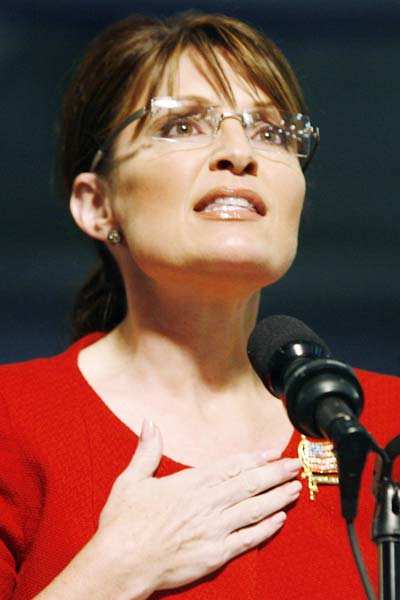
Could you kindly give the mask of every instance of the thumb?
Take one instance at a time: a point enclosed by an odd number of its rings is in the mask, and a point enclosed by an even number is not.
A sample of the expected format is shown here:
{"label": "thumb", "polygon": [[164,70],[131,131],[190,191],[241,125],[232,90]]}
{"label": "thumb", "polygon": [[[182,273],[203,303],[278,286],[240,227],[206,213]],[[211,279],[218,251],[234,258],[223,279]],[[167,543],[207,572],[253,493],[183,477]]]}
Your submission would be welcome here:
{"label": "thumb", "polygon": [[162,453],[162,439],[161,434],[157,426],[150,420],[144,419],[138,445],[130,464],[130,468],[131,472],[138,480],[147,478],[152,476],[157,468],[161,459]]}

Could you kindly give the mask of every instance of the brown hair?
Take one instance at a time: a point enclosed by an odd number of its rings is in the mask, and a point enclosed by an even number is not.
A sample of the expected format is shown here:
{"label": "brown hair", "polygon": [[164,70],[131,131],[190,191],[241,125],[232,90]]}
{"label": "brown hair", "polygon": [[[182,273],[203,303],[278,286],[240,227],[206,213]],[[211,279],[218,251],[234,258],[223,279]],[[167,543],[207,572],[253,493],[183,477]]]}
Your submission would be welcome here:
{"label": "brown hair", "polygon": [[[291,67],[275,44],[254,28],[236,19],[218,14],[205,14],[191,11],[162,20],[139,15],[133,15],[112,25],[92,41],[65,94],[61,118],[60,145],[60,168],[66,194],[69,198],[75,176],[89,170],[94,156],[105,140],[131,112],[139,94],[146,90],[147,98],[155,96],[164,72],[168,66],[168,88],[172,90],[179,59],[185,49],[190,48],[203,60],[209,76],[226,98],[232,102],[232,90],[215,51],[219,50],[239,75],[255,89],[259,88],[270,96],[280,110],[292,113],[307,113],[300,87]],[[104,243],[95,241],[100,260],[99,264],[83,286],[77,297],[73,311],[73,341],[94,330],[109,331],[123,319],[126,313],[126,300],[123,282],[117,264]],[[96,171],[105,177],[109,175],[109,160],[103,160]]]}

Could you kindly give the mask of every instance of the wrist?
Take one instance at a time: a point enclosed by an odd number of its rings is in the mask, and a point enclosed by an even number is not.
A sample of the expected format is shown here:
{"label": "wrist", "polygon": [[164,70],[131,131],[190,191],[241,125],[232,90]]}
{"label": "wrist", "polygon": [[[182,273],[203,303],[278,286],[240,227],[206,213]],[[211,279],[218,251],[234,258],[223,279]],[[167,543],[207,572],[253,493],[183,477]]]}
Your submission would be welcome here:
{"label": "wrist", "polygon": [[121,544],[119,540],[111,539],[104,532],[97,532],[94,537],[90,540],[90,552],[95,559],[98,558],[99,573],[107,573],[106,580],[107,578],[106,587],[112,590],[112,596],[105,594],[104,596],[107,600],[111,597],[115,600],[145,600],[155,591],[157,583],[157,575],[154,565],[154,561],[143,555],[138,548],[121,551]]}

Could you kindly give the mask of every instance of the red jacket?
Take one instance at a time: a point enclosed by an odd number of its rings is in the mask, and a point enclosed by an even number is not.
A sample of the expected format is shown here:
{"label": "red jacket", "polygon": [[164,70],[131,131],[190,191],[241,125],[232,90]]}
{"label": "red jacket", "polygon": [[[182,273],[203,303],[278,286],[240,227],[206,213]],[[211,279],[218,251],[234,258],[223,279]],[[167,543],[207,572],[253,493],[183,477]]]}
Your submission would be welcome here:
{"label": "red jacket", "polygon": [[[83,378],[77,366],[77,355],[82,348],[96,340],[102,334],[92,334],[80,340],[58,356],[0,367],[0,599],[27,600],[33,598],[57,576],[96,532],[99,514],[109,495],[114,480],[127,466],[137,445],[137,436],[112,413]],[[354,565],[340,512],[337,486],[322,486],[315,501],[311,502],[305,485],[300,497],[292,508],[282,529],[274,538],[236,558],[215,573],[184,588],[154,593],[150,599],[163,598],[197,600],[274,600],[361,599],[365,597]],[[365,392],[366,404],[362,420],[382,446],[400,433],[400,378],[357,371]],[[371,477],[373,460],[371,456],[364,476],[357,527],[366,562],[376,584],[376,548],[370,540],[370,527],[374,502],[371,490]],[[156,475],[161,477],[185,468],[164,455]],[[295,433],[286,451],[285,456],[296,456],[299,434]]]}

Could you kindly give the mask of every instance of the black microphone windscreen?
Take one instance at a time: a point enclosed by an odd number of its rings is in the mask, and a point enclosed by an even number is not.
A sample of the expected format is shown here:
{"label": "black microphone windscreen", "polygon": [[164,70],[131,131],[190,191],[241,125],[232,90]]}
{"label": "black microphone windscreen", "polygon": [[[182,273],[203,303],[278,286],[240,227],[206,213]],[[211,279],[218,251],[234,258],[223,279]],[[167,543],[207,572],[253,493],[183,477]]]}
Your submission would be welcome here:
{"label": "black microphone windscreen", "polygon": [[330,356],[330,352],[325,342],[306,325],[298,319],[284,315],[273,315],[262,320],[257,324],[250,336],[247,349],[251,364],[258,374],[262,374],[268,369],[272,359],[276,352],[289,344],[301,342],[308,342],[320,346]]}

